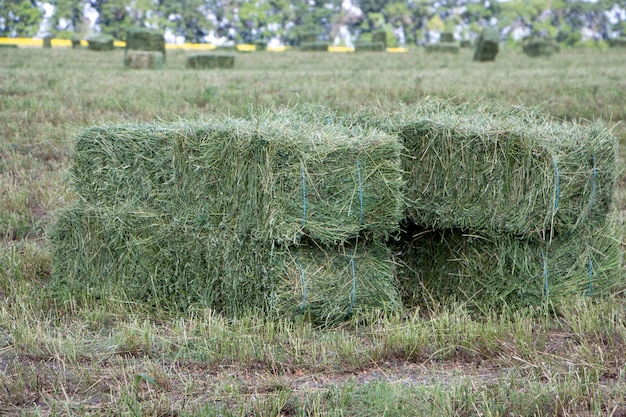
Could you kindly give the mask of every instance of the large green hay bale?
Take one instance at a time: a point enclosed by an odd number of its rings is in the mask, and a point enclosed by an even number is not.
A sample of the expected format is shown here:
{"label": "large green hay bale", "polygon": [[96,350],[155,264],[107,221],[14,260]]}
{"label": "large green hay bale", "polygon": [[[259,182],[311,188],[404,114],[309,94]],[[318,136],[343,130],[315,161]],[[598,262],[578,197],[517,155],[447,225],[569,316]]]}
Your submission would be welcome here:
{"label": "large green hay bale", "polygon": [[150,51],[161,52],[164,57],[166,53],[165,46],[164,34],[159,30],[142,27],[132,27],[127,30],[125,51],[128,52],[133,50],[144,51]]}
{"label": "large green hay bale", "polygon": [[596,230],[559,236],[550,241],[530,241],[508,236],[493,238],[457,231],[411,230],[409,239],[404,240],[398,249],[399,277],[401,291],[407,305],[428,304],[435,300],[442,302],[449,300],[461,301],[480,309],[509,307],[513,309],[526,306],[538,306],[548,301],[556,304],[576,296],[605,297],[623,290],[626,284],[623,273],[620,240],[616,238],[611,226],[607,225]]}
{"label": "large green hay bale", "polygon": [[460,48],[458,44],[454,43],[449,43],[442,42],[435,44],[431,44],[425,45],[425,51],[431,53],[448,53],[457,54],[460,52]]}
{"label": "large green hay bale", "polygon": [[381,52],[386,50],[385,44],[381,42],[356,42],[354,46],[355,48],[355,52]]}
{"label": "large green hay bale", "polygon": [[299,48],[301,51],[316,52],[327,52],[328,50],[328,46],[329,46],[328,42],[318,41],[314,41],[316,42],[302,42],[299,44]]}
{"label": "large green hay bale", "polygon": [[388,43],[387,34],[388,33],[384,30],[377,30],[372,33],[372,43],[382,43],[386,49]]}
{"label": "large green hay bale", "polygon": [[132,50],[125,53],[124,62],[125,66],[134,69],[158,69],[163,68],[165,59],[163,53],[159,52],[151,51],[142,51]]}
{"label": "large green hay bale", "polygon": [[114,39],[112,36],[104,34],[97,35],[91,36],[86,39],[88,43],[88,49],[95,51],[110,51],[114,50]]}
{"label": "large green hay bale", "polygon": [[[308,248],[280,248],[268,242],[259,242],[228,227],[213,228],[194,213],[180,213],[175,217],[135,207],[95,208],[77,205],[60,213],[49,235],[52,251],[52,290],[56,297],[71,297],[77,300],[113,298],[168,310],[186,310],[199,307],[208,307],[232,317],[248,313],[288,316],[303,314],[314,323],[332,323],[346,318],[351,314],[364,315],[370,311],[397,312],[401,306],[394,280],[394,268],[384,248],[357,246],[334,249]],[[303,293],[302,281],[308,287]]]}
{"label": "large green hay bale", "polygon": [[478,62],[495,61],[495,59],[499,50],[499,45],[500,37],[498,29],[494,27],[489,28],[485,28],[482,32],[480,36],[474,53],[473,60]]}
{"label": "large green hay bale", "polygon": [[234,54],[214,53],[208,52],[210,53],[197,53],[191,54],[186,57],[186,68],[195,69],[203,69],[226,68],[234,68],[235,58]]}
{"label": "large green hay bale", "polygon": [[612,202],[617,170],[617,138],[601,123],[581,124],[551,119],[534,110],[478,103],[455,104],[451,102],[429,98],[418,104],[400,108],[391,115],[363,116],[359,123],[375,124],[399,136],[407,150],[403,165],[407,185],[406,196],[410,221],[427,228],[461,229],[534,238],[596,227],[603,224]]}
{"label": "large green hay bale", "polygon": [[214,225],[232,225],[258,239],[297,243],[303,235],[327,244],[341,242],[363,233],[374,238],[383,238],[395,230],[403,214],[402,190],[403,184],[400,168],[400,145],[395,137],[375,130],[354,127],[350,129],[337,123],[315,122],[289,111],[278,112],[250,120],[216,119],[194,122],[94,127],[85,131],[78,137],[73,155],[72,173],[76,190],[81,199],[94,206],[109,206],[122,202],[149,206],[156,210],[172,213],[191,207]]}
{"label": "large green hay bale", "polygon": [[555,42],[550,40],[537,38],[527,40],[523,42],[523,52],[527,55],[532,57],[545,56],[550,56],[556,53],[560,52],[560,46]]}

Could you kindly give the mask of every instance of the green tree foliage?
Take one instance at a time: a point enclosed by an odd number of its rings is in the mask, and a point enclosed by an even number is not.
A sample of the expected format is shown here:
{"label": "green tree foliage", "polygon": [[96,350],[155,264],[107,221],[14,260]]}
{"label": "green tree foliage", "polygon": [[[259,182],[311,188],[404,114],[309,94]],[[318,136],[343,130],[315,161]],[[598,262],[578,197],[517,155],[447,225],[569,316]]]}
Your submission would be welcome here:
{"label": "green tree foliage", "polygon": [[9,1],[0,1],[0,36],[17,37],[32,37],[37,33],[43,14],[34,1],[26,0],[11,0]]}

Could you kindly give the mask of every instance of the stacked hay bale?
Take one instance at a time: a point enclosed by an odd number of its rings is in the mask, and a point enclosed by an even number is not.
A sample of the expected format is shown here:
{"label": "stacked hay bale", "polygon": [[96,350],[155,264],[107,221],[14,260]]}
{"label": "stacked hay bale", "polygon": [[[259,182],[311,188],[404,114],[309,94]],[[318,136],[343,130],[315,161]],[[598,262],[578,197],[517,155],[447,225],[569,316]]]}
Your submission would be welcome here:
{"label": "stacked hay bale", "polygon": [[233,316],[252,310],[269,314],[304,315],[314,322],[332,323],[355,313],[362,314],[372,310],[395,312],[402,306],[394,283],[395,269],[388,250],[382,243],[395,230],[402,215],[400,147],[396,138],[374,130],[308,121],[280,112],[253,120],[215,119],[167,124],[108,126],[89,129],[78,137],[73,155],[72,176],[80,200],[61,214],[49,237],[54,248],[54,279],[59,294],[70,293],[102,298],[114,292],[116,296],[173,309],[206,306]]}
{"label": "stacked hay bale", "polygon": [[560,52],[560,48],[559,44],[554,41],[546,39],[538,38],[532,38],[524,41],[523,46],[523,52],[527,55],[532,57],[545,56],[550,56],[556,53]]}
{"label": "stacked hay bale", "polygon": [[226,68],[233,68],[235,61],[235,55],[228,53],[200,52],[188,55],[186,58],[186,68],[195,69],[203,69]]}
{"label": "stacked hay bale", "polygon": [[600,123],[585,126],[569,122],[556,121],[528,109],[502,108],[477,104],[456,105],[438,100],[427,100],[417,106],[399,111],[392,119],[390,128],[402,139],[408,155],[402,164],[406,173],[407,227],[412,232],[406,237],[404,288],[413,299],[427,286],[429,292],[448,296],[455,292],[457,298],[493,306],[535,305],[544,300],[559,301],[577,294],[603,295],[624,286],[618,240],[608,219],[616,177],[616,138]]}
{"label": "stacked hay bale", "polygon": [[130,68],[138,69],[162,68],[165,62],[165,44],[164,35],[158,30],[139,27],[133,27],[127,30],[126,39],[126,43],[124,55],[124,65]]}
{"label": "stacked hay bale", "polygon": [[478,62],[495,61],[495,59],[499,50],[499,43],[500,37],[498,29],[494,27],[490,27],[483,30],[479,38],[477,46],[474,53],[473,60]]}
{"label": "stacked hay bale", "polygon": [[88,43],[88,49],[95,51],[111,51],[115,49],[114,43],[114,39],[112,36],[104,34],[97,35],[91,36],[86,39]]}

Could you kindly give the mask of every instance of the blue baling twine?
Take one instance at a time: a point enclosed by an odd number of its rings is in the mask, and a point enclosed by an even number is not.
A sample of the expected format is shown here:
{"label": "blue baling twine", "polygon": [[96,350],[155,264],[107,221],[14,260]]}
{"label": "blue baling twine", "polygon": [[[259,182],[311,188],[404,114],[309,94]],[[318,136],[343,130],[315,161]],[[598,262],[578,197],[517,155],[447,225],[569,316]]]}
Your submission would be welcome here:
{"label": "blue baling twine", "polygon": [[589,204],[589,209],[591,209],[593,204],[595,195],[596,189],[597,171],[595,153],[593,156],[592,154],[593,162],[593,177],[591,194]]}
{"label": "blue baling twine", "polygon": [[303,290],[303,299],[302,304],[300,309],[300,313],[303,314],[306,306],[306,300],[307,296],[306,291],[306,287],[305,274],[300,261],[299,257],[296,254],[296,260],[300,269],[301,274],[301,278]]}
{"label": "blue baling twine", "polygon": [[332,119],[331,117],[327,117],[327,124],[331,124],[332,123]]}
{"label": "blue baling twine", "polygon": [[304,166],[301,162],[302,182],[303,202],[303,210],[302,227],[304,227],[306,222],[307,207],[306,190],[306,182]]}
{"label": "blue baling twine", "polygon": [[543,263],[544,285],[544,295],[546,299],[548,298],[549,294],[549,283],[548,279],[547,260],[543,251],[542,249],[541,254],[541,255]]}
{"label": "blue baling twine", "polygon": [[361,178],[361,174],[360,169],[359,162],[358,158],[356,159],[357,173],[359,185],[359,192],[360,212],[360,225],[364,224],[363,223],[363,194]]}
{"label": "blue baling twine", "polygon": [[351,252],[351,270],[353,279],[352,280],[352,281],[351,303],[349,309],[348,314],[352,314],[355,300],[356,292],[356,276],[355,271],[354,254],[355,253]]}
{"label": "blue baling twine", "polygon": [[587,266],[589,269],[589,285],[587,288],[587,296],[590,296],[591,294],[591,288],[593,280],[593,264],[591,261],[591,255],[587,254]]}
{"label": "blue baling twine", "polygon": [[553,156],[553,162],[555,170],[555,195],[554,212],[556,212],[558,208],[560,190],[559,179],[559,171],[557,163],[555,158]]}

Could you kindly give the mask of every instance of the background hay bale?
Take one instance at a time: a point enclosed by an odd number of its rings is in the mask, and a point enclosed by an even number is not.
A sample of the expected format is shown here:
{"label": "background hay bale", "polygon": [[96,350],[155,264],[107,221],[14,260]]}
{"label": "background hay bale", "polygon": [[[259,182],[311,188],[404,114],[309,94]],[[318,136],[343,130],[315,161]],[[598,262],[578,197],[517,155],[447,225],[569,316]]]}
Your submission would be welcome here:
{"label": "background hay bale", "polygon": [[72,36],[71,38],[71,42],[72,48],[77,48],[81,47],[81,39],[77,36]]}
{"label": "background hay bale", "polygon": [[372,33],[372,43],[381,43],[385,46],[383,47],[386,48],[388,44],[387,33],[385,30],[377,30],[373,32]]}
{"label": "background hay bale", "polygon": [[52,36],[46,36],[42,38],[43,43],[43,47],[44,49],[48,49],[52,48]]}
{"label": "background hay bale", "polygon": [[301,42],[299,45],[299,51],[316,52],[326,52],[328,51],[329,43],[327,42],[320,41],[317,41],[313,42]]}
{"label": "background hay bale", "polygon": [[455,42],[454,35],[452,32],[442,32],[440,35],[440,42],[445,43],[453,43]]}
{"label": "background hay bale", "polygon": [[594,228],[604,223],[612,201],[617,169],[617,138],[601,123],[580,124],[551,119],[531,109],[496,106],[478,103],[455,104],[449,101],[429,98],[416,105],[403,107],[389,115],[366,115],[354,123],[377,125],[400,138],[406,149],[403,165],[407,187],[405,192],[410,221],[427,228],[459,229],[496,234],[506,234],[537,239],[543,236]]}
{"label": "background hay bale", "polygon": [[199,53],[191,54],[186,57],[186,68],[195,69],[203,69],[226,68],[234,68],[235,58],[234,54],[214,53],[208,52],[210,53]]}
{"label": "background hay bale", "polygon": [[158,30],[141,27],[132,27],[127,30],[126,37],[126,45],[125,49],[127,52],[132,50],[145,51],[150,51],[161,52],[164,56],[166,53],[164,36],[162,32]]}
{"label": "background hay bale", "polygon": [[609,39],[609,46],[611,47],[626,48],[626,35],[622,34],[621,36],[617,38]]}
{"label": "background hay bale", "polygon": [[605,297],[622,290],[625,284],[619,240],[609,224],[596,230],[559,236],[550,241],[530,241],[509,236],[494,238],[458,231],[426,230],[414,228],[397,248],[398,257],[400,290],[407,305],[429,305],[433,302],[459,301],[482,310],[491,308],[500,309],[504,307],[513,309],[526,306],[538,306],[548,301],[557,304],[574,296],[587,295],[594,297]]}
{"label": "background hay bale", "polygon": [[385,51],[386,47],[384,46],[386,45],[381,42],[356,42],[354,46],[355,50],[355,52],[381,52]]}
{"label": "background hay bale", "polygon": [[287,111],[272,115],[262,115],[256,120],[210,119],[194,123],[136,125],[96,127],[83,132],[76,140],[71,171],[76,191],[81,199],[93,206],[109,206],[123,202],[146,206],[165,212],[175,212],[185,207],[192,207],[214,225],[233,224],[260,240],[295,242],[305,235],[324,243],[339,243],[363,233],[380,239],[394,231],[403,215],[402,187],[403,183],[400,167],[400,146],[396,138],[378,131],[344,127],[339,124],[312,123],[295,114],[290,122]]}
{"label": "background hay bale", "polygon": [[256,40],[254,43],[256,49],[255,50],[259,52],[266,51],[267,49],[268,42],[264,40]]}
{"label": "background hay bale", "polygon": [[560,46],[555,42],[547,39],[535,38],[531,38],[523,42],[523,52],[527,55],[532,57],[545,56],[551,56],[552,54],[560,52]]}
{"label": "background hay bale", "polygon": [[142,51],[132,50],[127,52],[126,52],[124,61],[126,66],[133,69],[159,69],[164,67],[164,56],[161,52],[149,51]]}
{"label": "background hay bale", "polygon": [[17,44],[4,43],[0,43],[0,48],[15,49],[19,48]]}
{"label": "background hay bale", "polygon": [[112,36],[104,34],[98,34],[100,35],[91,36],[86,39],[88,43],[88,49],[94,51],[110,51],[114,50],[114,39]]}
{"label": "background hay bale", "polygon": [[425,45],[425,51],[431,53],[447,53],[458,54],[460,51],[460,46],[455,43],[449,43],[441,42],[436,44],[429,44]]}
{"label": "background hay bale", "polygon": [[498,29],[494,27],[490,27],[483,30],[479,38],[473,57],[473,61],[483,62],[488,61],[495,61],[495,59],[499,50],[499,45],[500,37]]}

